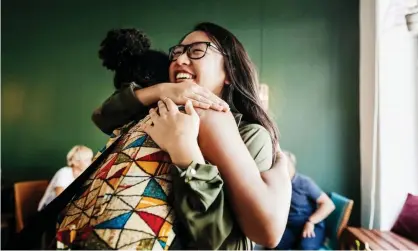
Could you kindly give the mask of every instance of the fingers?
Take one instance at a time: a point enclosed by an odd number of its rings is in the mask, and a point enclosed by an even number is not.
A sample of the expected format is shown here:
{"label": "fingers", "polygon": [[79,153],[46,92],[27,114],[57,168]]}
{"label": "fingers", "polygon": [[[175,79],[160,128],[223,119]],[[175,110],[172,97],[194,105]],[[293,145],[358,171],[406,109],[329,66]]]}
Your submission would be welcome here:
{"label": "fingers", "polygon": [[167,105],[166,107],[165,101],[164,103],[161,99],[159,102],[158,100],[158,107],[160,115],[165,114],[168,112]]}
{"label": "fingers", "polygon": [[185,106],[185,110],[188,115],[197,116],[198,116],[194,108],[193,109],[193,105],[191,101],[187,101]]}
{"label": "fingers", "polygon": [[206,108],[208,104],[210,106],[209,107],[205,109],[208,109],[210,108],[219,111],[228,111],[229,109],[229,105],[223,100],[219,97],[214,94],[207,89],[202,87],[195,89],[191,98],[203,104],[204,104]]}
{"label": "fingers", "polygon": [[152,136],[154,132],[154,126],[153,126],[158,120],[160,116],[158,114],[155,108],[151,108],[149,111],[150,119],[145,123],[141,124],[140,129],[141,130],[147,134],[152,137]]}
{"label": "fingers", "polygon": [[[211,106],[213,102],[207,98],[201,95],[202,94],[193,93],[190,97],[191,100],[195,101],[195,104],[193,104],[194,106],[199,107],[205,109],[209,109]],[[198,105],[195,105],[196,104]]]}
{"label": "fingers", "polygon": [[[153,130],[153,125],[152,127],[151,123],[143,123],[142,125],[141,123],[140,130],[141,130],[147,134],[151,137],[152,137],[153,132],[152,128]],[[151,121],[149,122],[152,122],[152,118]]]}
{"label": "fingers", "polygon": [[226,111],[230,108],[224,107],[222,106],[214,103],[213,102],[210,108],[214,110],[221,111]]}
{"label": "fingers", "polygon": [[163,102],[165,103],[166,107],[167,108],[169,112],[173,112],[178,111],[178,106],[169,98],[165,97],[164,99],[163,97]]}
{"label": "fingers", "polygon": [[208,104],[197,101],[196,100],[188,99],[187,101],[186,99],[186,103],[188,100],[193,103],[191,104],[195,107],[205,109],[209,109],[210,107],[210,105]]}
{"label": "fingers", "polygon": [[207,89],[205,88],[201,88],[203,89],[202,94],[204,96],[215,104],[220,107],[227,108],[229,109],[229,105],[222,99]]}
{"label": "fingers", "polygon": [[151,108],[149,112],[150,118],[154,124],[157,120],[158,120],[159,116],[154,108]]}
{"label": "fingers", "polygon": [[216,104],[212,102],[207,100],[203,101],[198,101],[194,99],[190,99],[194,107],[205,109],[212,109],[218,111],[225,111],[223,112],[229,111],[229,107],[224,107]]}
{"label": "fingers", "polygon": [[197,101],[197,105],[195,107],[201,108],[204,109],[210,109],[211,105],[211,104],[201,102]]}
{"label": "fingers", "polygon": [[315,234],[314,229],[312,229],[305,225],[305,226],[302,233],[302,237],[305,238],[314,238],[315,236]]}
{"label": "fingers", "polygon": [[315,235],[314,231],[306,230],[304,230],[302,234],[302,237],[305,238],[314,238],[315,236]]}

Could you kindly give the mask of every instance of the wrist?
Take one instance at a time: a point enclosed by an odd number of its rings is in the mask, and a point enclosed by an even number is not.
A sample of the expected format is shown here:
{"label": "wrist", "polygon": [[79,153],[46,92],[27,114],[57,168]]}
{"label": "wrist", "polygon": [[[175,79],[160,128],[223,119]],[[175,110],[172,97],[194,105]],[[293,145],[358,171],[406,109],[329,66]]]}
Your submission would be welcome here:
{"label": "wrist", "polygon": [[310,218],[309,220],[308,218],[307,223],[309,223],[313,225],[315,225],[315,224]]}
{"label": "wrist", "polygon": [[134,91],[137,98],[143,105],[148,106],[153,104],[157,102],[163,94],[163,92],[164,84],[156,84],[156,85],[140,89],[138,89]]}
{"label": "wrist", "polygon": [[168,96],[167,93],[170,93],[169,87],[171,86],[171,83],[162,83],[155,85],[156,90],[155,93],[156,94],[155,97],[156,101],[155,102],[159,101],[157,100],[162,100],[163,98]]}
{"label": "wrist", "polygon": [[173,164],[174,164],[181,168],[185,168],[189,166],[192,161],[196,162],[197,163],[204,164],[205,162],[202,154],[198,145],[197,140],[196,142],[192,142],[178,143],[170,149],[166,149],[169,154]]}

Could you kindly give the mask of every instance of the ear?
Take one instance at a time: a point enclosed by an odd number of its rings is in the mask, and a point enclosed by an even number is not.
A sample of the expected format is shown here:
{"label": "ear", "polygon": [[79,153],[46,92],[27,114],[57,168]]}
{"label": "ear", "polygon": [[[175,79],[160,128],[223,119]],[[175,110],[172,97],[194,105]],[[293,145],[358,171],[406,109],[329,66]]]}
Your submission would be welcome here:
{"label": "ear", "polygon": [[224,83],[225,85],[229,85],[231,83],[229,79],[230,78],[226,76],[225,79]]}
{"label": "ear", "polygon": [[225,63],[223,68],[224,80],[224,84],[227,85],[231,84],[230,77],[228,73],[226,64]]}

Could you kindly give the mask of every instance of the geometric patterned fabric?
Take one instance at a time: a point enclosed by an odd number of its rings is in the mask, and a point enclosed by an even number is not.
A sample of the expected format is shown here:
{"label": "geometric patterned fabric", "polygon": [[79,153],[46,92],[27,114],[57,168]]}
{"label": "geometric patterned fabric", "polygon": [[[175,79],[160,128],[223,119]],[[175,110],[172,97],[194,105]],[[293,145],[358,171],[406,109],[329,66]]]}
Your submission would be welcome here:
{"label": "geometric patterned fabric", "polygon": [[139,129],[140,124],[150,123],[148,116],[137,123],[128,125],[119,130],[115,130],[105,147],[96,155],[95,159],[119,137],[122,137],[118,144],[99,166],[96,172],[91,175],[80,190],[73,198],[62,213],[58,222],[58,227],[56,236],[58,249],[125,249],[148,250],[168,250],[175,237],[173,226],[174,216],[173,208],[169,204],[168,200],[172,187],[172,182],[169,170],[171,163],[169,155],[160,149],[149,136]]}

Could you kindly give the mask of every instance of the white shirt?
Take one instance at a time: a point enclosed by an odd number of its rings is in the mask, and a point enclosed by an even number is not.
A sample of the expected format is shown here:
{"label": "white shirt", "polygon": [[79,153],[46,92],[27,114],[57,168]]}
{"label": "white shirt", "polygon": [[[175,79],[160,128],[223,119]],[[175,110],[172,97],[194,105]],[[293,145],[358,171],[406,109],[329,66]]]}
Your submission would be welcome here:
{"label": "white shirt", "polygon": [[42,210],[42,209],[56,198],[55,188],[60,187],[67,188],[75,179],[73,175],[73,172],[71,167],[64,167],[60,169],[59,169],[54,176],[50,182],[38,206],[38,211]]}

